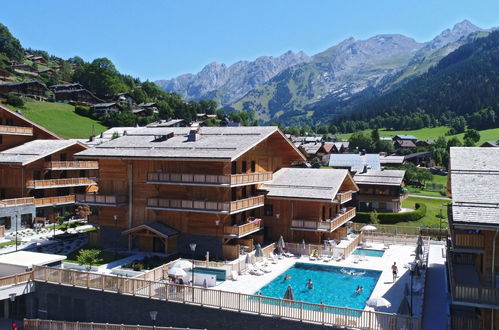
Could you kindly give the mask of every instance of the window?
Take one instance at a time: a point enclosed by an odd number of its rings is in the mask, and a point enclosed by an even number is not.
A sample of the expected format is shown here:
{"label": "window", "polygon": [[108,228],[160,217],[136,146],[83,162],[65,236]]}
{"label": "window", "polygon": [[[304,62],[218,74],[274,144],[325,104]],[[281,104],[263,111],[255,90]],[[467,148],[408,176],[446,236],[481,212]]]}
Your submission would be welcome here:
{"label": "window", "polygon": [[237,193],[236,188],[232,188],[231,191],[231,201],[233,201],[237,200]]}
{"label": "window", "polygon": [[0,191],[0,199],[5,199],[5,188],[1,188]]}
{"label": "window", "polygon": [[21,217],[21,227],[28,228],[32,226],[32,214],[30,213],[28,214],[22,214]]}
{"label": "window", "polygon": [[247,196],[247,188],[248,187],[244,186],[242,188],[242,198],[246,198]]}
{"label": "window", "polygon": [[49,156],[44,157],[44,161],[47,162],[51,162],[52,158],[51,155],[47,155]]}
{"label": "window", "polygon": [[237,162],[235,161],[234,160],[231,164],[231,174],[236,174],[237,172]]}
{"label": "window", "polygon": [[34,171],[33,174],[33,179],[36,180],[40,180],[41,176],[41,172],[39,171]]}
{"label": "window", "polygon": [[273,216],[273,205],[271,204],[265,204],[264,207],[264,215],[267,216]]}
{"label": "window", "polygon": [[242,161],[242,170],[241,168],[242,173],[246,173],[247,171],[247,163],[246,161]]}
{"label": "window", "polygon": [[3,137],[4,136],[0,135],[0,144],[4,143],[3,142]]}
{"label": "window", "polygon": [[322,220],[325,220],[326,216],[326,210],[325,206],[322,206]]}
{"label": "window", "polygon": [[0,226],[4,226],[7,230],[11,228],[11,217],[0,217]]}
{"label": "window", "polygon": [[66,153],[61,153],[60,156],[60,161],[65,161],[67,160],[67,156]]}
{"label": "window", "polygon": [[251,161],[251,166],[250,164],[251,168],[251,172],[256,172],[256,163],[255,161]]}

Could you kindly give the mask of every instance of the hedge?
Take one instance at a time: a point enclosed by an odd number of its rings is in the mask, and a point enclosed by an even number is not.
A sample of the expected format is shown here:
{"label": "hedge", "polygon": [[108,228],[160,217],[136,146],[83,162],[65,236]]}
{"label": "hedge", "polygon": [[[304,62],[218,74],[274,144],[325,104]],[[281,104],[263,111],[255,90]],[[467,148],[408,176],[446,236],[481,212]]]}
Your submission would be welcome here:
{"label": "hedge", "polygon": [[[396,213],[377,213],[379,219],[381,224],[395,224],[399,222],[417,221],[426,215],[427,208],[425,204],[421,203],[415,203],[415,210],[410,212]],[[357,212],[356,217],[352,220],[355,222],[366,223],[370,223],[370,212]]]}

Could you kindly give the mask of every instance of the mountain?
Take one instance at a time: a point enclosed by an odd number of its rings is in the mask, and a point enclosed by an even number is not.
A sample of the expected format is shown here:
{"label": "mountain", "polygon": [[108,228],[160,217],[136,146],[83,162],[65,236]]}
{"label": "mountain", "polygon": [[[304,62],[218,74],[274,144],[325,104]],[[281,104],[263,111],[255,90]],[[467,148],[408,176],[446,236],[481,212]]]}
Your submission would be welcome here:
{"label": "mountain", "polygon": [[155,83],[166,91],[178,93],[187,100],[216,99],[221,105],[226,105],[231,103],[243,96],[248,92],[264,83],[282,71],[297,64],[308,62],[311,58],[303,52],[294,53],[289,51],[277,57],[267,56],[258,57],[255,61],[239,61],[229,66],[217,62],[213,62],[207,65],[197,74],[185,74],[173,79],[156,81]]}

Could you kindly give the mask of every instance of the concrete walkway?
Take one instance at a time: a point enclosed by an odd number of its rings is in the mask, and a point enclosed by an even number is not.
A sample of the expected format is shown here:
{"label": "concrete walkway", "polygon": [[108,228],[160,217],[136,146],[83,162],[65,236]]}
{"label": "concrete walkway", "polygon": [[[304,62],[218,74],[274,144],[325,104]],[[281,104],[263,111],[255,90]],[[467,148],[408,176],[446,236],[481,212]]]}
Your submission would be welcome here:
{"label": "concrete walkway", "polygon": [[427,273],[424,302],[423,321],[423,330],[443,329],[447,329],[447,323],[449,311],[449,296],[446,276],[445,259],[445,245],[431,242],[430,247],[430,251],[428,263],[429,267]]}
{"label": "concrete walkway", "polygon": [[428,196],[423,195],[411,194],[407,195],[410,197],[420,198],[433,199],[443,200],[450,201],[451,201],[451,199],[447,197]]}

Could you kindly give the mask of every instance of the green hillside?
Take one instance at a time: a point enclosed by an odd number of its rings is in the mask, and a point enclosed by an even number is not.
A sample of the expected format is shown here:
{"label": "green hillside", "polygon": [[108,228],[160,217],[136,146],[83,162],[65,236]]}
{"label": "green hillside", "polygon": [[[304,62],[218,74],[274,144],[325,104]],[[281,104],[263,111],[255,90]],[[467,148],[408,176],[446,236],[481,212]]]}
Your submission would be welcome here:
{"label": "green hillside", "polygon": [[[66,138],[87,138],[94,133],[96,135],[108,129],[97,121],[87,117],[80,116],[74,112],[74,106],[68,104],[60,103],[36,101],[26,101],[24,107],[16,109],[21,111],[24,116],[60,136]],[[14,108],[11,105],[6,105],[10,108]]]}

